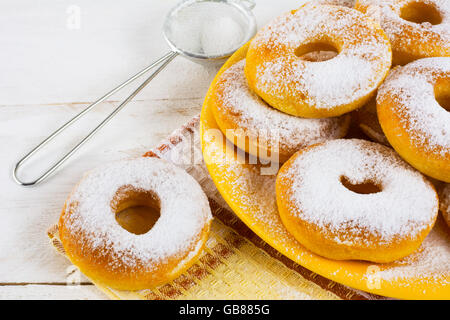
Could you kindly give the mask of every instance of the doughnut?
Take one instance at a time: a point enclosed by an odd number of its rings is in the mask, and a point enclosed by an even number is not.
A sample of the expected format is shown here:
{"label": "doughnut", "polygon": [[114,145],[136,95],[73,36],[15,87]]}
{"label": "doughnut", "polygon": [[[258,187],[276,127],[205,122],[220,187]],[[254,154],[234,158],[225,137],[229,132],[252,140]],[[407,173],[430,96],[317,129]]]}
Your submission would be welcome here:
{"label": "doughnut", "polygon": [[358,0],[355,5],[355,9],[368,14],[378,22],[386,33],[390,40],[393,54],[393,64],[398,64],[403,65],[418,59],[430,57],[450,57],[450,1],[445,0]]}
{"label": "doughnut", "polygon": [[424,174],[445,182],[450,182],[450,114],[447,110],[450,110],[450,57],[441,57],[439,58],[427,58],[418,60],[393,70],[378,91],[377,98],[377,111],[380,124],[391,146],[409,163]]}
{"label": "doughnut", "polygon": [[[211,105],[217,123],[222,132],[232,141],[236,138],[245,143],[245,151],[258,157],[274,159],[278,156],[279,162],[284,162],[300,149],[308,145],[325,141],[345,137],[350,121],[349,115],[334,118],[314,119],[305,119],[283,113],[269,106],[248,87],[244,72],[245,59],[238,62],[221,74],[212,92]],[[229,138],[233,134],[233,139]]]}
{"label": "doughnut", "polygon": [[432,228],[437,217],[439,204],[436,192],[432,184],[405,162],[390,148],[370,141],[355,139],[337,139],[307,147],[299,151],[282,166],[276,178],[276,196],[280,217],[287,230],[305,247],[311,251],[326,258],[338,260],[363,260],[381,263],[390,262],[408,255],[416,250]]}
{"label": "doughnut", "polygon": [[[299,9],[280,16],[261,29],[250,43],[246,58],[245,72],[250,88],[271,106],[285,113],[306,118],[319,118],[339,116],[362,106],[368,101],[387,74],[391,65],[391,54],[389,41],[381,28],[370,19],[357,11],[346,7],[313,4],[308,2]],[[317,62],[304,59],[303,55],[315,51],[334,51],[338,53],[335,57],[329,60]]]}
{"label": "doughnut", "polygon": [[446,184],[440,191],[439,194],[440,206],[440,210],[445,221],[450,228],[450,184]]}
{"label": "doughnut", "polygon": [[[142,158],[131,160],[124,160],[110,163],[87,173],[74,189],[65,203],[59,222],[59,235],[69,260],[91,279],[121,290],[136,290],[153,287],[172,280],[193,264],[200,253],[208,236],[212,218],[207,198],[198,184],[191,176],[181,169],[163,160],[155,158]],[[117,215],[127,209],[142,206],[159,211],[159,218],[149,231],[138,234],[133,230],[125,229],[125,225],[130,225],[130,221],[123,226],[118,223]],[[143,223],[136,220],[137,225]]]}
{"label": "doughnut", "polygon": [[375,96],[363,107],[354,111],[353,118],[358,126],[364,133],[367,136],[374,141],[385,145],[389,146],[389,143],[383,132],[378,120],[376,105],[376,101]]}

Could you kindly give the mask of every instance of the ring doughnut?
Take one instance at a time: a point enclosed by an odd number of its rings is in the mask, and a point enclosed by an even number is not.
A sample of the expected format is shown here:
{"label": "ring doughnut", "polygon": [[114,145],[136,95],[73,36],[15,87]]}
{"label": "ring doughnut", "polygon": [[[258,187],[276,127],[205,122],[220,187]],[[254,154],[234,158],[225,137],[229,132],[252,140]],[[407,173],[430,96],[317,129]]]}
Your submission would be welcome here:
{"label": "ring doughnut", "polygon": [[350,121],[349,115],[334,118],[314,119],[305,119],[283,113],[269,106],[248,87],[244,72],[245,59],[238,62],[222,73],[213,90],[211,101],[212,109],[217,123],[222,132],[228,137],[232,131],[233,136],[232,142],[235,138],[245,142],[245,151],[255,156],[274,159],[277,155],[280,162],[284,162],[297,151],[308,145],[325,141],[345,137]]}
{"label": "ring doughnut", "polygon": [[[299,9],[280,16],[260,30],[250,44],[246,58],[245,72],[250,88],[270,105],[279,110],[292,115],[308,118],[318,118],[338,116],[360,107],[366,103],[386,76],[391,65],[391,54],[389,41],[381,28],[370,19],[357,11],[346,7],[322,5],[307,3]],[[339,53],[331,60],[316,62],[303,59],[303,55],[315,51],[331,51]]]}
{"label": "ring doughnut", "polygon": [[393,58],[393,64],[398,64],[402,65],[421,58],[432,57],[450,57],[450,1],[446,0],[385,0],[381,1],[369,0],[358,0],[355,5],[355,9],[367,14],[379,22],[381,26],[389,38],[392,46]]}
{"label": "ring doughnut", "polygon": [[446,182],[450,182],[450,113],[446,110],[450,110],[450,57],[420,59],[402,67],[394,69],[380,88],[377,95],[377,111],[380,124],[390,144],[404,159],[421,172],[436,179]]}
{"label": "ring doughnut", "polygon": [[[198,184],[191,176],[181,169],[165,161],[154,158],[141,158],[139,159],[114,162],[87,173],[72,192],[66,202],[59,221],[59,235],[67,255],[73,264],[91,279],[121,290],[135,290],[153,287],[173,279],[195,262],[195,258],[199,255],[208,236],[212,218],[207,198]],[[156,207],[160,213],[160,217],[148,232],[141,234],[136,234],[119,225],[116,215],[126,209],[138,206]]]}
{"label": "ring doughnut", "polygon": [[440,206],[440,210],[444,219],[450,229],[450,184],[446,184],[440,191],[439,194]]}
{"label": "ring doughnut", "polygon": [[436,192],[432,184],[400,158],[393,150],[382,145],[364,140],[352,139],[340,139],[329,141],[302,149],[284,164],[278,174],[276,181],[276,195],[280,217],[287,230],[303,245],[309,250],[327,258],[339,260],[364,260],[382,263],[396,260],[409,254],[416,250],[434,225],[438,212],[439,203]]}

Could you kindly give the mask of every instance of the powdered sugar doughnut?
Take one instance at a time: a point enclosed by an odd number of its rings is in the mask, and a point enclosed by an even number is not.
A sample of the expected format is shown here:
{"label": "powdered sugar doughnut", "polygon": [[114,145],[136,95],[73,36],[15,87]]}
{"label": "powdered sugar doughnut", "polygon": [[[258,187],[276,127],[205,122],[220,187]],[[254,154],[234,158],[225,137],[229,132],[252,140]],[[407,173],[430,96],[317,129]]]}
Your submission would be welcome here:
{"label": "powdered sugar doughnut", "polygon": [[366,13],[379,22],[381,26],[389,38],[392,46],[393,56],[393,63],[403,65],[417,59],[429,57],[450,57],[450,1],[446,0],[358,0],[355,5],[355,9]]}
{"label": "powdered sugar doughnut", "polygon": [[350,120],[349,115],[334,118],[314,119],[305,119],[283,113],[269,106],[249,88],[244,73],[245,59],[235,64],[221,74],[212,93],[211,104],[216,121],[221,131],[233,141],[231,134],[245,143],[245,150],[256,156],[273,159],[278,155],[280,162],[284,162],[298,150],[308,145],[342,137],[346,134]]}
{"label": "powdered sugar doughnut", "polygon": [[380,124],[390,144],[407,162],[425,174],[441,181],[450,182],[450,113],[446,110],[450,110],[450,56],[440,58],[428,58],[415,61],[403,67],[399,67],[393,70],[378,91],[377,100],[377,111]]}
{"label": "powdered sugar doughnut", "polygon": [[[245,72],[250,88],[254,91],[270,105],[286,113],[301,117],[316,118],[339,116],[365,104],[385,77],[391,65],[391,54],[389,41],[380,27],[367,17],[355,10],[343,7],[307,3],[299,9],[280,16],[260,30],[250,44],[246,58]],[[334,50],[338,52],[337,56],[327,61],[313,62],[302,58],[307,52]]]}
{"label": "powdered sugar doughnut", "polygon": [[313,252],[331,259],[356,259],[383,263],[393,261],[409,254],[416,250],[433,226],[437,216],[439,203],[434,187],[419,173],[402,160],[392,149],[369,141],[354,139],[339,139],[308,147],[298,152],[282,166],[277,176],[276,185],[277,202],[281,219],[288,230],[300,243]]}
{"label": "powdered sugar doughnut", "polygon": [[[150,288],[173,279],[190,266],[199,254],[207,238],[212,217],[207,199],[197,182],[183,170],[165,161],[154,158],[141,158],[133,160],[114,162],[87,173],[72,192],[66,202],[59,221],[59,235],[68,257],[82,272],[92,279],[117,289],[130,290]],[[127,208],[137,206],[159,207],[160,217],[146,234],[135,234],[124,229],[116,220],[116,214]]]}
{"label": "powdered sugar doughnut", "polygon": [[440,210],[442,214],[444,219],[449,227],[450,227],[450,184],[446,184],[440,191],[439,194],[440,206]]}

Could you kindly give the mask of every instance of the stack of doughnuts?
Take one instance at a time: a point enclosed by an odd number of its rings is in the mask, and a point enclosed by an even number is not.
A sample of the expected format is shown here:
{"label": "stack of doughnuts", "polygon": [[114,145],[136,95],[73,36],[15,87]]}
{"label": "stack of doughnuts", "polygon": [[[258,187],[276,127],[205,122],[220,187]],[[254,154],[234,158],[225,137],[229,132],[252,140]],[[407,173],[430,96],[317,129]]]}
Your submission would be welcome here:
{"label": "stack of doughnuts", "polygon": [[[356,1],[356,9],[351,8],[355,1],[324,0],[310,2],[273,20],[259,31],[249,44],[245,58],[224,70],[218,77],[212,88],[209,103],[219,128],[227,138],[250,154],[262,159],[275,153],[281,166],[276,181],[276,196],[280,217],[287,230],[305,247],[315,253],[331,259],[346,260],[356,259],[384,263],[402,258],[417,250],[435,224],[439,209],[448,216],[448,188],[438,183],[441,200],[429,177],[450,183],[450,115],[446,109],[450,100],[450,60],[448,35],[450,31],[446,16],[450,2],[426,0],[419,6],[431,23],[418,21],[415,1]],[[346,138],[353,121],[371,140]],[[443,16],[440,20],[430,14],[435,9]],[[427,41],[420,43],[420,35],[425,35]],[[382,13],[375,18],[375,7]],[[245,144],[236,144],[236,136]],[[391,66],[408,63],[404,66]]]}
{"label": "stack of doughnuts", "polygon": [[[346,113],[364,105],[370,98],[386,76],[391,64],[391,55],[389,43],[381,28],[363,15],[352,9],[342,7],[323,5],[308,5],[297,10],[286,14],[278,18],[260,31],[251,42],[245,59],[237,63],[222,73],[212,91],[211,100],[212,109],[219,127],[228,138],[232,134],[245,141],[245,151],[262,158],[268,155],[273,159],[273,153],[278,154],[280,162],[284,162],[298,150],[312,144],[344,137],[349,127],[350,115]],[[312,62],[302,57],[310,51],[330,52],[329,48],[335,48],[340,52],[338,56],[330,60],[319,62]],[[277,150],[273,150],[270,138],[260,132],[278,133]],[[359,66],[365,71],[355,75],[351,68]]]}
{"label": "stack of doughnuts", "polygon": [[[235,63],[219,74],[211,89],[208,101],[220,130],[236,145],[257,158],[276,161],[282,165],[276,180],[276,196],[280,217],[287,230],[305,247],[315,253],[331,259],[357,259],[383,263],[397,260],[416,251],[434,225],[439,209],[449,224],[450,210],[450,0],[356,0],[320,0],[310,2],[273,20],[259,31],[249,44],[245,59]],[[146,158],[116,162],[87,173],[68,197],[59,220],[59,236],[69,259],[92,279],[117,289],[135,290],[154,287],[174,278],[194,263],[207,239],[212,217],[207,199],[197,182],[184,171],[162,160]],[[125,210],[138,206],[152,208],[158,217],[148,227],[143,216],[134,220],[126,218]],[[373,141],[346,138],[349,128],[355,122]],[[428,176],[438,180],[439,197]]]}
{"label": "stack of doughnuts", "polygon": [[[357,0],[354,5],[355,9],[367,14],[379,23],[388,36],[391,43],[393,55],[393,65],[404,65],[417,59],[437,57],[450,57],[450,2],[445,0]],[[377,142],[388,144],[387,139],[380,127],[374,107],[376,103],[374,97],[373,102],[355,112],[356,122],[364,133]]]}
{"label": "stack of doughnuts", "polygon": [[439,192],[441,213],[449,226],[449,214],[450,146],[450,0],[356,0],[355,9],[367,14],[378,22],[388,36],[391,43],[393,55],[393,68],[373,101],[354,113],[354,119],[363,132],[373,140],[391,146],[411,165],[424,174],[430,177]]}
{"label": "stack of doughnuts", "polygon": [[[333,139],[344,137],[349,127],[350,119],[348,115],[337,117],[317,119],[303,118],[293,116],[273,108],[255,93],[250,87],[244,72],[245,60],[241,60],[225,71],[219,78],[211,99],[213,113],[221,131],[232,140],[232,134],[245,142],[245,151],[264,158],[273,158],[277,156],[281,162],[288,160],[296,151],[311,144]],[[272,134],[279,134],[278,139],[273,139]]]}

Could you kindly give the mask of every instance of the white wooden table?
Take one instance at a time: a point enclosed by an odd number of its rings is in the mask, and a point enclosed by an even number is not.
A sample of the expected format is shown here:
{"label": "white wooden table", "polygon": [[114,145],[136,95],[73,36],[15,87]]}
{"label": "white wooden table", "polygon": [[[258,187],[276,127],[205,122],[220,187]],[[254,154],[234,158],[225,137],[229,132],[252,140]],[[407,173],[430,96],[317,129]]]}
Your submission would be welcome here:
{"label": "white wooden table", "polygon": [[[106,298],[84,279],[79,286],[66,286],[70,263],[55,253],[46,236],[46,229],[56,222],[66,197],[83,172],[110,160],[140,155],[157,144],[160,140],[200,111],[203,97],[218,67],[206,67],[178,57],[109,124],[53,176],[41,185],[31,188],[20,187],[12,181],[11,172],[14,164],[24,153],[88,104],[148,64],[168,50],[161,34],[161,28],[165,14],[178,0],[5,0],[0,2],[0,224],[0,298],[87,299]],[[84,121],[65,134],[51,147],[46,148],[22,174],[25,179],[31,179],[69,148],[63,143],[76,141],[135,87],[127,89],[103,104]],[[259,26],[280,13],[298,7],[301,1],[286,0],[280,1],[258,0],[254,10]]]}

